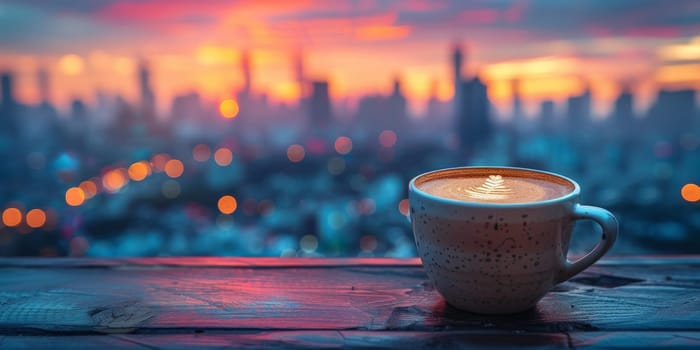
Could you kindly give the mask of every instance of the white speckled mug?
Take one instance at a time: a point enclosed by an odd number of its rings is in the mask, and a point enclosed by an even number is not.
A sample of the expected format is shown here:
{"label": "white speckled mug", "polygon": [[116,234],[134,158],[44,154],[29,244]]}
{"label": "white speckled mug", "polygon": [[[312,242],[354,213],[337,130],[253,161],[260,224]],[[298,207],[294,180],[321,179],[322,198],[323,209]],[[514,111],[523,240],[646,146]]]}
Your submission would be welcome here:
{"label": "white speckled mug", "polygon": [[[450,305],[468,311],[486,314],[503,314],[521,312],[533,307],[553,286],[570,278],[587,268],[599,259],[610,249],[617,237],[618,225],[614,216],[605,209],[579,204],[580,188],[577,183],[565,177],[551,173],[528,169],[504,167],[465,167],[439,170],[417,176],[409,183],[410,216],[418,252],[430,281]],[[473,202],[435,196],[418,187],[431,180],[447,178],[482,176],[533,178],[569,186],[571,191],[557,198],[539,201],[506,204]],[[594,220],[602,227],[602,239],[591,252],[575,262],[568,261],[567,256],[573,224],[580,219]]]}

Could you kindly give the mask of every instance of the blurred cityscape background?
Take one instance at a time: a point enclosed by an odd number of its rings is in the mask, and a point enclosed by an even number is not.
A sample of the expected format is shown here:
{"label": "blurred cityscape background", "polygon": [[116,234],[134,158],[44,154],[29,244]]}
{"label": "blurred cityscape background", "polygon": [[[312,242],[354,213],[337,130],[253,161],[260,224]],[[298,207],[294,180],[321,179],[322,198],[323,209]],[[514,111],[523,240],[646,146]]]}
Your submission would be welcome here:
{"label": "blurred cityscape background", "polygon": [[[0,255],[103,256],[233,255],[240,256],[415,256],[412,232],[403,215],[407,212],[407,181],[420,173],[439,168],[470,165],[511,165],[549,170],[569,176],[581,183],[583,202],[608,208],[619,217],[622,233],[613,253],[700,253],[700,123],[697,90],[700,86],[700,1],[504,1],[255,1],[75,0],[71,1],[5,0],[0,5],[0,193]],[[573,249],[576,254],[588,250],[598,237],[592,224],[578,224]]]}

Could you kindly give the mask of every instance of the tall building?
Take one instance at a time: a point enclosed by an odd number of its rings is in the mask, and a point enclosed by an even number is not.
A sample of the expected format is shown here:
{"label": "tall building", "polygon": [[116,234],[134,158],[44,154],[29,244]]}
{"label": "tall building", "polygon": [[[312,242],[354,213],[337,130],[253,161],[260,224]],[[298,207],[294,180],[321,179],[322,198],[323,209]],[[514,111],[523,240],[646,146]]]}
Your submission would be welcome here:
{"label": "tall building", "polygon": [[293,68],[295,76],[296,81],[298,85],[300,105],[302,100],[303,101],[307,96],[304,66],[303,55],[301,51],[298,51],[294,56],[294,66]]}
{"label": "tall building", "polygon": [[553,100],[543,100],[540,105],[540,124],[543,131],[551,133],[557,129],[555,114],[555,108]]}
{"label": "tall building", "polygon": [[512,105],[512,121],[515,126],[519,128],[523,127],[524,117],[521,98],[520,93],[520,80],[516,78],[511,81]]}
{"label": "tall building", "polygon": [[454,88],[454,94],[453,103],[454,113],[457,114],[459,110],[460,106],[460,99],[462,95],[461,91],[463,78],[462,75],[463,58],[462,49],[458,44],[454,46],[452,57],[453,78]]}
{"label": "tall building", "polygon": [[573,134],[582,135],[581,131],[589,126],[591,121],[591,93],[590,86],[587,85],[585,90],[581,95],[569,97],[567,101],[567,109],[566,128]]}
{"label": "tall building", "polygon": [[151,84],[151,74],[147,62],[142,60],[139,65],[138,74],[140,105],[140,116],[142,120],[148,124],[150,124],[149,127],[154,127],[153,123],[155,123],[155,96]]}
{"label": "tall building", "polygon": [[49,77],[48,72],[42,68],[37,71],[37,84],[39,92],[40,99],[42,104],[49,104],[51,99],[50,96]]}
{"label": "tall building", "polygon": [[251,94],[251,87],[252,83],[251,81],[252,77],[251,68],[250,55],[248,51],[243,51],[241,58],[241,70],[243,77],[243,89],[242,91],[243,95],[249,98]]}
{"label": "tall building", "polygon": [[0,76],[0,98],[1,96],[0,105],[0,133],[5,133],[12,134],[17,131],[16,116],[17,103],[14,97],[13,84],[13,78],[11,72],[3,72]]}
{"label": "tall building", "polygon": [[3,108],[7,108],[15,105],[16,102],[14,98],[13,83],[13,78],[11,72],[3,72],[0,76],[1,101],[0,101]]}
{"label": "tall building", "polygon": [[405,122],[407,114],[406,99],[401,90],[401,86],[400,82],[398,78],[396,78],[393,83],[393,89],[392,94],[388,97],[389,112],[386,118],[390,119],[392,124],[396,124],[394,128],[401,125]]}
{"label": "tall building", "polygon": [[331,123],[331,106],[329,94],[329,85],[327,81],[314,81],[312,84],[312,90],[309,102],[309,109],[310,125],[315,128],[327,128]]}
{"label": "tall building", "polygon": [[633,96],[629,88],[630,87],[625,87],[618,97],[616,99],[614,103],[614,107],[613,111],[612,120],[619,126],[624,127],[628,127],[634,121],[633,100]]}
{"label": "tall building", "polygon": [[649,115],[646,121],[648,128],[654,132],[661,133],[665,136],[670,137],[674,139],[679,138],[681,134],[694,127],[697,119],[696,91],[691,89],[671,90],[663,89],[658,92],[656,101],[649,110]]}
{"label": "tall building", "polygon": [[460,149],[468,154],[472,154],[480,148],[490,137],[492,131],[492,127],[490,117],[490,103],[487,92],[487,86],[481,82],[477,76],[472,79],[462,82],[461,87],[460,105],[457,116],[457,129]]}

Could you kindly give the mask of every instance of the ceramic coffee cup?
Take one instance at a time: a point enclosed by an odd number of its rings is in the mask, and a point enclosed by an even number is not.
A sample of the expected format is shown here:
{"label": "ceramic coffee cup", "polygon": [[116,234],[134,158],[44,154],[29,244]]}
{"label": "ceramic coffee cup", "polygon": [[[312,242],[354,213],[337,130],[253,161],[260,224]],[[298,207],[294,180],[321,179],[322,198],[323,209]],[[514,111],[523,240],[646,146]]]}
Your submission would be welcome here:
{"label": "ceramic coffee cup", "polygon": [[[410,214],[417,250],[429,279],[448,304],[463,310],[486,314],[516,313],[531,308],[555,285],[576,275],[597,261],[610,249],[617,237],[618,225],[614,216],[605,209],[579,204],[580,188],[576,182],[561,175],[529,169],[502,167],[466,167],[439,170],[419,175],[409,182]],[[431,180],[473,176],[504,178],[533,178],[568,186],[570,191],[556,198],[519,203],[489,203],[452,199],[430,194],[419,188]],[[567,256],[573,224],[578,220],[592,220],[602,227],[602,239],[588,254],[571,263]]]}

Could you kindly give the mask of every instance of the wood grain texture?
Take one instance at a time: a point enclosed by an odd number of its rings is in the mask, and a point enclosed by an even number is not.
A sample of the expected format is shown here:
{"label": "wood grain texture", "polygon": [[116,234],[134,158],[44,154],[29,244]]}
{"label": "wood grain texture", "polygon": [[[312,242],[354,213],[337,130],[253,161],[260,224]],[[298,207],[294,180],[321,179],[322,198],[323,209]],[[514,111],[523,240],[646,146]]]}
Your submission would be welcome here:
{"label": "wood grain texture", "polygon": [[587,347],[594,346],[633,348],[641,345],[697,347],[700,331],[700,257],[625,258],[603,261],[570,281],[557,286],[533,309],[524,313],[506,316],[483,316],[460,311],[448,306],[429,284],[422,268],[415,260],[387,259],[314,259],[170,258],[114,260],[70,259],[0,259],[0,348],[41,348],[46,340],[60,348],[143,348],[214,347],[222,346],[286,348],[293,347],[346,347],[369,348],[373,344],[384,347],[468,347],[480,344],[492,348],[511,348],[514,341],[535,348]]}

